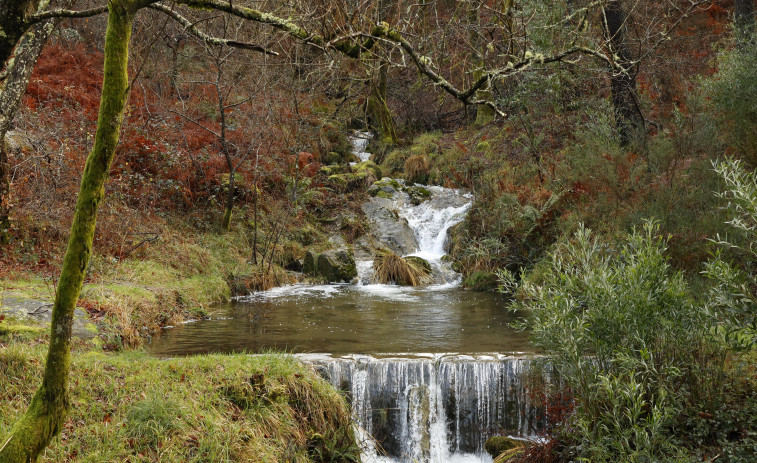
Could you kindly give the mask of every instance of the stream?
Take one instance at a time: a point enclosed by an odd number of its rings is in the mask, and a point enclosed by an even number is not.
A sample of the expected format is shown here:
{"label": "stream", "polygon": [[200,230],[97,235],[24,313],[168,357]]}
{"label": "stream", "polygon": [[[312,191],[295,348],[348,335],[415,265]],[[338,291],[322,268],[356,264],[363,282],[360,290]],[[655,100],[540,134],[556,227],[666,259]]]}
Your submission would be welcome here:
{"label": "stream", "polygon": [[[311,363],[328,382],[347,393],[362,444],[364,462],[480,463],[493,461],[484,450],[484,441],[494,435],[534,436],[543,426],[541,412],[529,405],[525,376],[532,351],[525,334],[513,331],[508,325],[513,319],[501,294],[472,292],[460,289],[460,277],[443,258],[447,229],[463,220],[474,199],[469,193],[438,187],[423,187],[431,196],[422,202],[414,201],[405,183],[393,181],[399,188],[388,187],[389,197],[374,197],[363,206],[371,225],[372,234],[354,247],[358,277],[355,284],[291,285],[253,294],[214,308],[207,319],[167,329],[150,344],[152,354],[163,357],[220,352],[262,352],[274,350],[290,352]],[[377,242],[403,256],[414,255],[427,260],[432,267],[433,284],[418,288],[373,283],[371,247]],[[356,156],[365,161],[369,134],[357,133],[351,138]]]}

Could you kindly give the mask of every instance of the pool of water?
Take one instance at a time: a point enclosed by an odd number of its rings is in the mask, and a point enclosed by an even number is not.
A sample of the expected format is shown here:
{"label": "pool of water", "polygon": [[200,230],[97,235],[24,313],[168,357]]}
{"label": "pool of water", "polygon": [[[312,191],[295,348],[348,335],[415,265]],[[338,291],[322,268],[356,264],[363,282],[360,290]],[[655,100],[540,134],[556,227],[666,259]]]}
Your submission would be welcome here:
{"label": "pool of water", "polygon": [[249,352],[256,353],[273,350],[292,352],[314,352],[338,354],[469,353],[497,352],[502,353],[532,352],[525,334],[512,331],[508,325],[515,317],[507,311],[505,297],[499,294],[467,291],[453,285],[414,288],[386,285],[327,285],[317,286],[295,285],[275,289],[213,308],[209,318],[167,329],[153,339],[149,347],[156,356],[171,356],[208,353]]}

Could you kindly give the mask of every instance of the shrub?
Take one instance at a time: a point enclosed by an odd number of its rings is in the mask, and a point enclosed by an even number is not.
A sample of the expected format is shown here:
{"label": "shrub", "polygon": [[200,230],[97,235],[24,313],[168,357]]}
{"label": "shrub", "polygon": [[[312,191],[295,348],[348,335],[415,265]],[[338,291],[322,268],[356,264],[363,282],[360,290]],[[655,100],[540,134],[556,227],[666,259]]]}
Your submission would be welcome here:
{"label": "shrub", "polygon": [[424,184],[428,181],[429,169],[429,163],[428,158],[424,155],[413,155],[406,159],[404,163],[404,176],[406,181],[411,182]]}
{"label": "shrub", "polygon": [[[530,328],[534,344],[545,351],[562,379],[575,394],[575,410],[570,424],[571,452],[588,461],[657,461],[675,453],[669,430],[686,402],[699,400],[712,392],[714,381],[700,376],[721,358],[718,347],[711,338],[713,321],[707,310],[689,300],[681,272],[672,272],[665,256],[666,240],[656,236],[657,226],[647,222],[642,231],[635,231],[618,250],[604,245],[581,226],[571,242],[563,244],[550,254],[538,285],[525,274],[513,308],[529,310],[530,318],[519,325]],[[501,275],[507,289],[515,286],[513,275],[506,272]]]}
{"label": "shrub", "polygon": [[757,255],[754,245],[757,240],[757,173],[746,171],[739,161],[731,159],[714,164],[715,169],[725,182],[727,190],[720,195],[727,203],[726,208],[732,218],[727,222],[738,235],[730,238],[717,236],[717,240],[740,264],[735,264],[728,260],[724,251],[718,252],[712,260],[706,264],[705,274],[716,283],[711,291],[710,305],[717,314],[726,339],[732,347],[747,350],[757,345],[757,295],[755,291],[757,284],[757,270],[754,266],[754,259]]}
{"label": "shrub", "polygon": [[751,165],[757,166],[757,109],[757,62],[754,58],[757,53],[757,41],[753,39],[750,43],[725,53],[721,55],[720,71],[715,79],[710,84],[712,98],[716,106],[720,110],[728,139],[740,152]]}

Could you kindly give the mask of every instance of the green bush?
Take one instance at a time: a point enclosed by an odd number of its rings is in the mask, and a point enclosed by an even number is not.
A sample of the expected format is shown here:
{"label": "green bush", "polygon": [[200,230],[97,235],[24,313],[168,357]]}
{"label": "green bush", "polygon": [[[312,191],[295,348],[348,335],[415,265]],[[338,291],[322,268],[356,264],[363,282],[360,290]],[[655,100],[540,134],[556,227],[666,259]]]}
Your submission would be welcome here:
{"label": "green bush", "polygon": [[[660,461],[677,453],[670,430],[686,403],[713,395],[714,380],[702,377],[704,372],[718,372],[710,366],[722,358],[718,345],[711,338],[713,320],[709,312],[689,299],[682,274],[672,271],[665,256],[666,240],[655,235],[659,228],[648,222],[641,231],[635,231],[619,249],[605,245],[592,236],[588,229],[580,227],[572,242],[561,245],[550,255],[537,283],[524,276],[513,306],[531,315],[518,326],[530,329],[533,343],[545,352],[565,383],[575,394],[575,409],[570,426],[570,452],[580,459],[588,461]],[[512,290],[516,285],[514,275],[505,272],[501,275],[506,287]]]}
{"label": "green bush", "polygon": [[757,62],[754,58],[757,54],[757,40],[753,40],[747,44],[721,54],[720,69],[717,75],[709,84],[711,92],[711,97],[716,107],[722,114],[723,127],[730,143],[735,146],[750,164],[757,167]]}
{"label": "green bush", "polygon": [[[757,172],[747,171],[739,161],[730,159],[714,164],[715,169],[725,182],[727,189],[720,195],[724,200],[731,219],[727,222],[736,234],[728,238],[717,236],[717,241],[723,248],[706,266],[705,274],[715,283],[711,291],[710,306],[719,318],[720,326],[729,344],[738,349],[747,350],[757,347],[757,269],[754,262],[757,252],[753,244],[757,242]],[[733,259],[728,259],[729,254]]]}

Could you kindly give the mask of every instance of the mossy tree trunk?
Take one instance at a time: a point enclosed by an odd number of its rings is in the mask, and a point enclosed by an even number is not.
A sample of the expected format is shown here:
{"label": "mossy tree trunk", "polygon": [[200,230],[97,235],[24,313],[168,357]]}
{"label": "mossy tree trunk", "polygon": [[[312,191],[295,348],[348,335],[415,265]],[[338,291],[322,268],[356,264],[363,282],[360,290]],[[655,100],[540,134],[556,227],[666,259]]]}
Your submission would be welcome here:
{"label": "mossy tree trunk", "polygon": [[[398,142],[394,121],[390,110],[387,103],[387,91],[389,62],[385,59],[381,58],[372,83],[371,91],[366,106],[366,110],[368,118],[380,141],[388,145],[396,144]],[[385,21],[391,14],[393,6],[392,0],[379,0],[378,11],[378,22]]]}
{"label": "mossy tree trunk", "polygon": [[390,110],[387,103],[387,87],[389,63],[382,59],[377,70],[378,75],[376,80],[372,85],[371,93],[367,102],[367,108],[368,117],[373,129],[377,132],[378,138],[385,144],[392,145],[397,143],[397,136],[394,121]]}
{"label": "mossy tree trunk", "polygon": [[[54,26],[52,19],[36,24],[25,32],[20,38],[13,52],[6,62],[4,70],[4,79],[0,84],[0,245],[7,244],[10,240],[10,206],[9,202],[10,184],[10,171],[8,147],[5,142],[5,138],[12,125],[13,118],[20,105],[35,64]],[[49,0],[45,0],[39,6],[40,11],[49,4]]]}
{"label": "mossy tree trunk", "polygon": [[104,187],[118,140],[129,88],[127,66],[129,45],[134,15],[141,6],[138,0],[110,0],[105,46],[104,79],[94,146],[87,159],[82,179],[73,222],[53,308],[50,344],[41,385],[33,397],[26,413],[16,422],[0,448],[0,463],[24,463],[36,460],[38,456],[62,428],[68,409],[68,380],[71,360],[70,345],[74,311],[89,261],[93,241],[98,206],[104,194]]}
{"label": "mossy tree trunk", "polygon": [[[481,5],[480,0],[472,0],[468,6],[469,22],[469,40],[472,51],[473,71],[473,81],[477,81],[483,76],[486,71],[485,57],[487,48],[483,43],[481,31],[481,25],[479,12]],[[480,127],[493,122],[495,114],[491,107],[484,105],[478,105],[475,109],[475,125]],[[492,94],[490,82],[486,82],[476,93],[476,98],[480,100],[492,100]]]}
{"label": "mossy tree trunk", "polygon": [[611,98],[620,142],[622,146],[628,146],[634,143],[644,144],[646,134],[643,114],[638,106],[636,94],[636,71],[630,63],[630,53],[626,38],[626,24],[628,18],[621,0],[610,0],[603,9],[605,35],[610,55],[618,65],[610,70]]}

